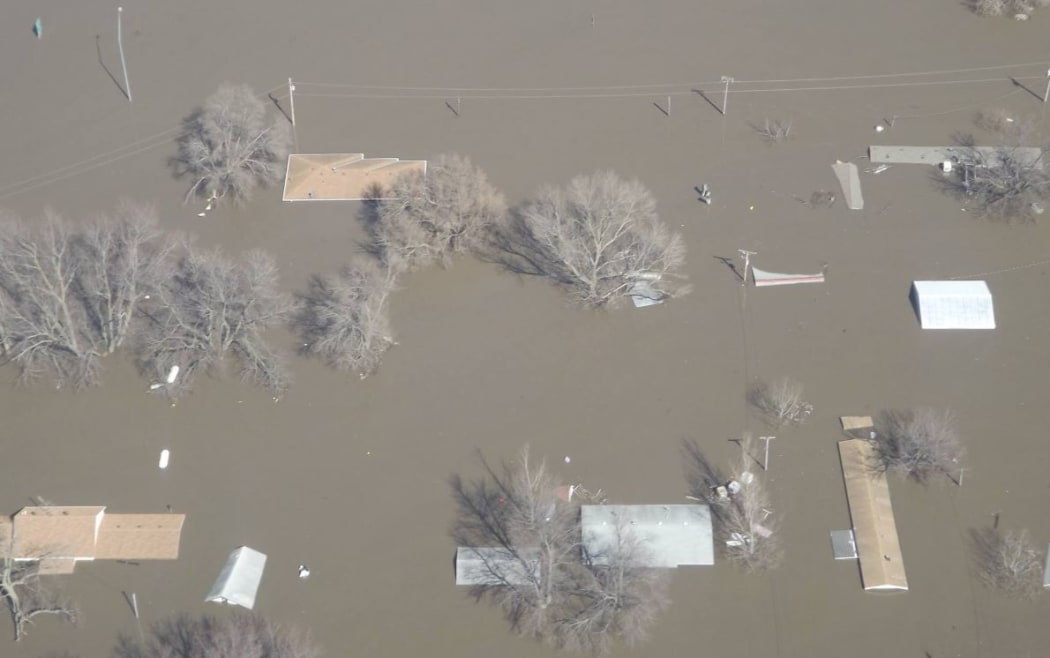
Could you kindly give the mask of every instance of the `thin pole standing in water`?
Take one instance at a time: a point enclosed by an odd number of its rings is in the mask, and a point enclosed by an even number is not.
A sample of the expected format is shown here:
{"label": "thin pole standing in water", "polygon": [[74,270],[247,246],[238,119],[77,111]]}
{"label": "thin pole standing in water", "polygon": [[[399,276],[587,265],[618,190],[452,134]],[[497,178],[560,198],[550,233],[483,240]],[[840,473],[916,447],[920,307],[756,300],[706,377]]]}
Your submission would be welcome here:
{"label": "thin pole standing in water", "polygon": [[132,100],[132,96],[129,83],[124,53],[122,45],[122,7],[118,7],[118,19],[117,32],[118,48],[121,60],[122,67],[125,84],[125,93],[130,103]]}

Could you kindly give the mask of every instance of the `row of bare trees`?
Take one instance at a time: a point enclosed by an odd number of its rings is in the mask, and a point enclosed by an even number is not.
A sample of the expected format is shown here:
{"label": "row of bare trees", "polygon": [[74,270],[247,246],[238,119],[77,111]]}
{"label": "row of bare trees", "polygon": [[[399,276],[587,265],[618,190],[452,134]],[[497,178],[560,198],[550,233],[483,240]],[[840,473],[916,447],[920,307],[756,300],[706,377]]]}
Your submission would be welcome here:
{"label": "row of bare trees", "polygon": [[8,218],[0,228],[0,357],[17,367],[23,380],[47,377],[58,386],[83,387],[98,383],[102,358],[128,347],[146,376],[161,381],[172,366],[179,365],[182,374],[164,390],[172,395],[186,390],[198,372],[219,373],[230,360],[237,362],[244,378],[280,393],[288,385],[284,365],[263,337],[267,330],[288,318],[292,301],[280,291],[273,259],[258,251],[235,260],[218,250],[205,250],[160,229],[154,208],[125,202],[114,213],[76,227],[51,212],[33,223]]}
{"label": "row of bare trees", "polygon": [[367,375],[376,369],[386,351],[395,344],[388,317],[389,300],[402,274],[433,265],[447,266],[455,254],[472,253],[483,259],[498,261],[514,272],[546,277],[564,287],[575,301],[587,306],[613,305],[631,295],[634,286],[644,281],[647,295],[671,297],[689,292],[683,272],[685,249],[682,239],[657,218],[654,198],[640,182],[624,180],[609,171],[575,178],[564,188],[547,187],[515,211],[509,212],[503,195],[490,184],[484,172],[463,156],[445,155],[430,164],[427,174],[409,173],[397,178],[389,190],[374,190],[375,199],[366,202],[363,217],[369,240],[363,247],[366,254],[334,276],[313,278],[298,320],[307,352],[319,355],[336,368]]}
{"label": "row of bare trees", "polygon": [[[455,254],[469,252],[502,263],[513,271],[547,277],[565,288],[574,300],[589,306],[613,305],[640,288],[649,297],[669,298],[689,291],[683,272],[685,249],[683,240],[658,219],[654,197],[640,182],[605,172],[574,178],[565,187],[545,186],[531,199],[509,213],[504,196],[488,180],[484,172],[464,157],[446,154],[431,163],[426,174],[406,173],[395,180],[388,189],[374,189],[373,199],[365,203],[363,216],[369,240],[363,249],[373,260],[362,257],[334,275],[313,278],[294,321],[305,338],[304,352],[320,356],[336,368],[366,376],[376,369],[386,351],[395,343],[390,330],[388,302],[401,274],[436,264],[446,266]],[[176,176],[191,182],[185,199],[246,201],[256,189],[277,182],[291,142],[286,123],[268,112],[267,104],[246,85],[223,85],[184,121],[170,163]],[[249,378],[279,389],[285,382],[271,355],[249,346],[236,346]],[[197,339],[191,334],[166,338],[162,350],[190,350]],[[214,362],[203,359],[200,366],[214,366]]]}

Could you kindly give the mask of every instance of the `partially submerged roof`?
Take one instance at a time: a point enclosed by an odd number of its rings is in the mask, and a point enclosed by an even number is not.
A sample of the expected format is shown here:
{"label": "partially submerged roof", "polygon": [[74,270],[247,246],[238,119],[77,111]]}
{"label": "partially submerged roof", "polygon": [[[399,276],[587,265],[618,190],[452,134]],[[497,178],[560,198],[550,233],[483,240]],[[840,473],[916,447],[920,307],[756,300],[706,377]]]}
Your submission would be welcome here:
{"label": "partially submerged roof", "polygon": [[848,208],[852,210],[860,210],[864,208],[864,203],[861,188],[857,165],[851,162],[837,162],[831,165],[834,172],[840,183],[843,193],[844,200]]}
{"label": "partially submerged roof", "polygon": [[209,602],[216,602],[237,605],[250,609],[254,607],[255,598],[264,571],[267,555],[246,546],[242,546],[232,551],[205,600]]}
{"label": "partially submerged roof", "polygon": [[691,565],[714,565],[713,539],[710,512],[708,505],[692,504],[669,505],[581,505],[581,526],[584,548],[591,560],[597,564],[607,564],[617,548],[622,532],[639,541],[643,549],[641,566],[670,568]]}
{"label": "partially submerged roof", "polygon": [[854,438],[859,438],[868,439],[872,438],[871,434],[874,429],[874,423],[871,416],[841,416],[840,421],[844,433]]}
{"label": "partially submerged roof", "polygon": [[1036,165],[1041,162],[1042,152],[1039,147],[1013,147],[1009,148],[982,146],[969,147],[953,146],[909,146],[871,145],[868,150],[871,163],[882,163],[923,164],[936,165],[945,161],[959,162],[973,151],[986,162],[995,162],[1003,152],[1008,153],[1012,158],[1030,165]]}
{"label": "partially submerged roof", "polygon": [[336,201],[358,201],[372,198],[372,189],[376,186],[387,191],[391,184],[400,175],[414,172],[425,176],[427,162],[423,160],[403,161],[397,158],[366,158],[360,153],[342,153],[338,154],[291,154],[288,159],[283,200],[290,201],[325,200]]}
{"label": "partially submerged roof", "polygon": [[178,556],[181,532],[185,519],[185,514],[106,514],[103,518],[99,531],[95,554],[96,559],[176,559]]}
{"label": "partially submerged roof", "polygon": [[456,585],[485,585],[489,586],[522,585],[538,581],[540,570],[539,550],[535,548],[526,548],[514,553],[503,547],[461,547],[457,547],[456,560]]}
{"label": "partially submerged roof", "polygon": [[12,530],[13,536],[12,555],[13,559],[30,560],[46,558],[55,559],[62,558],[93,559],[99,529],[105,508],[101,506],[43,506],[39,507],[25,507],[12,517]]}
{"label": "partially submerged roof", "polygon": [[995,329],[995,320],[993,298],[985,281],[949,280],[947,281],[915,281],[912,285],[912,301],[923,329]]}
{"label": "partially submerged roof", "polygon": [[873,469],[875,454],[872,442],[864,439],[847,439],[838,444],[864,589],[869,590],[908,590],[908,585],[887,482],[885,475]]}

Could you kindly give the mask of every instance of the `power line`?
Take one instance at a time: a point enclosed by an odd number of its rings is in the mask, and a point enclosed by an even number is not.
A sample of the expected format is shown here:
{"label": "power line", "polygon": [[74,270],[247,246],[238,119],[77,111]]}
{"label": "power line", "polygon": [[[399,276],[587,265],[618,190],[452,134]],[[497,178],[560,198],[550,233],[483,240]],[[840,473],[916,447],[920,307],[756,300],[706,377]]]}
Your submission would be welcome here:
{"label": "power line", "polygon": [[[729,94],[783,93],[805,91],[830,91],[868,89],[879,89],[924,86],[1001,83],[1006,81],[1003,77],[973,79],[848,85],[832,85],[801,87],[785,87],[766,89],[729,89]],[[482,94],[461,96],[473,100],[610,99],[661,96],[690,96],[706,90],[691,88],[687,90],[638,92],[607,93],[543,94]],[[445,100],[449,95],[422,94],[325,93],[296,92],[301,97],[366,99],[379,100]],[[1043,79],[1039,76],[1024,76],[1012,78],[1016,80]],[[712,93],[717,90],[708,90]]]}
{"label": "power line", "polygon": [[[375,85],[355,83],[323,82],[296,82],[302,85],[384,90],[389,91],[425,91],[449,93],[464,92],[561,92],[630,89],[657,89],[662,88],[713,85],[719,84],[718,79],[704,82],[656,83],[628,85],[613,85],[558,87],[444,87]],[[736,84],[779,84],[801,82],[818,82],[877,79],[900,77],[912,77],[980,72],[1037,66],[1044,67],[1047,61],[1041,61],[978,67],[877,74],[754,80],[738,80]]]}

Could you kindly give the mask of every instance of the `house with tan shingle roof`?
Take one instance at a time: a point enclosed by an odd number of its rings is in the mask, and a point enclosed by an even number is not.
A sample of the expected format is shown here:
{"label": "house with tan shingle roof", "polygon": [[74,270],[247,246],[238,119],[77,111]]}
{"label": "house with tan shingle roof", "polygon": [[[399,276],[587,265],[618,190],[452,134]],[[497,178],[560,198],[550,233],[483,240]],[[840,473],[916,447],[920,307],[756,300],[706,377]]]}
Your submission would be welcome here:
{"label": "house with tan shingle roof", "polygon": [[72,573],[77,561],[99,559],[147,560],[152,559],[176,559],[185,514],[107,514],[103,506],[37,506],[23,508],[9,518],[0,519],[0,556],[18,561],[39,562],[41,573],[49,574]]}

